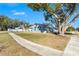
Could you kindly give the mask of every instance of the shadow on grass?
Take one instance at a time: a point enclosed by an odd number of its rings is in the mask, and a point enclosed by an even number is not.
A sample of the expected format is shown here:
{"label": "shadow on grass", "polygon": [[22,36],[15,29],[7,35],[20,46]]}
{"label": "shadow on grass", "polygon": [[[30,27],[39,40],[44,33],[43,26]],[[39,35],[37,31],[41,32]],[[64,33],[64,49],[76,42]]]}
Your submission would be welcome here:
{"label": "shadow on grass", "polygon": [[[75,33],[65,33],[65,35],[70,35],[68,36],[74,35],[78,35]],[[51,34],[53,34],[61,36],[62,35],[60,35],[56,32],[51,32]]]}

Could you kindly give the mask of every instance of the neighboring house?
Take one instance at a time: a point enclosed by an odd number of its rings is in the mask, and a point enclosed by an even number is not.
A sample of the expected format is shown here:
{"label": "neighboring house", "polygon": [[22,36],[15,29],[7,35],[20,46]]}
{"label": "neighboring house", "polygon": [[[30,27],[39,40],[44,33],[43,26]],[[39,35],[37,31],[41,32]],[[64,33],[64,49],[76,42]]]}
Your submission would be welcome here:
{"label": "neighboring house", "polygon": [[38,25],[32,25],[25,31],[28,32],[41,32],[38,27],[40,26]]}
{"label": "neighboring house", "polygon": [[31,25],[30,28],[27,29],[26,32],[47,32],[46,24],[33,24],[35,25]]}
{"label": "neighboring house", "polygon": [[13,28],[8,28],[8,31],[17,32],[25,32],[25,29],[22,24],[21,26]]}
{"label": "neighboring house", "polygon": [[16,27],[15,29],[9,28],[8,27],[8,31],[17,32],[23,31],[23,29]]}

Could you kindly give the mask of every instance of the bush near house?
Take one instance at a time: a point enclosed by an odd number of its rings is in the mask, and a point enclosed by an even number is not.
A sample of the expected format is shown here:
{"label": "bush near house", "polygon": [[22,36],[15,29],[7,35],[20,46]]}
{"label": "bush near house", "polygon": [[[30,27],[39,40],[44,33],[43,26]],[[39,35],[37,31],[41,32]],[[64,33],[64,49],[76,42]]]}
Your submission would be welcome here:
{"label": "bush near house", "polygon": [[66,31],[75,31],[75,28],[71,27],[68,27]]}

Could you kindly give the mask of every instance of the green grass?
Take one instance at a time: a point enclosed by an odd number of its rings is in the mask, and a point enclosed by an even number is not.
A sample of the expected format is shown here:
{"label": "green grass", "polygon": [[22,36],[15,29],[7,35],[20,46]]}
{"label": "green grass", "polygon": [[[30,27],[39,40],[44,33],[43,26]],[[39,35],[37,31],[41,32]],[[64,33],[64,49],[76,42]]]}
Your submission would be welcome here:
{"label": "green grass", "polygon": [[61,36],[53,34],[47,33],[48,34],[40,33],[27,33],[21,32],[19,33],[15,33],[18,35],[26,39],[34,42],[40,44],[45,45],[49,47],[55,48],[56,49],[64,51],[62,50],[64,50],[66,46],[69,41],[70,38],[69,37]]}
{"label": "green grass", "polygon": [[14,55],[17,56],[34,56],[39,55],[25,48],[20,45],[13,39],[11,38],[13,37],[9,36],[9,34],[7,32],[5,33],[6,32],[2,33],[1,31],[0,36],[0,55],[6,55],[11,56],[9,55],[14,56]]}
{"label": "green grass", "polygon": [[27,40],[36,41],[43,39],[46,37],[48,36],[44,34],[42,34],[38,33],[40,34],[35,33],[37,34],[33,33],[35,34],[31,33],[15,33],[25,38],[27,38]]}
{"label": "green grass", "polygon": [[79,31],[78,33],[78,38],[79,36]]}

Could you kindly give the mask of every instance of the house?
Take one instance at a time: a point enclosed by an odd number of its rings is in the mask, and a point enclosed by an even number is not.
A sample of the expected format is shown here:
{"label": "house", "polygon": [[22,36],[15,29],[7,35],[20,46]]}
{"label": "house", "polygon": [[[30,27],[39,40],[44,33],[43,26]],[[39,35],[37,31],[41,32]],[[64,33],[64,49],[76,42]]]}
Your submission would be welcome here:
{"label": "house", "polygon": [[47,29],[46,24],[34,24],[30,26],[31,27],[27,29],[26,32],[47,32]]}
{"label": "house", "polygon": [[39,27],[38,29],[39,25],[34,25],[36,24],[32,25],[25,31],[28,32],[40,32]]}
{"label": "house", "polygon": [[25,27],[24,29],[23,25],[19,25],[21,26],[13,28],[8,28],[8,31],[15,32],[25,32]]}

